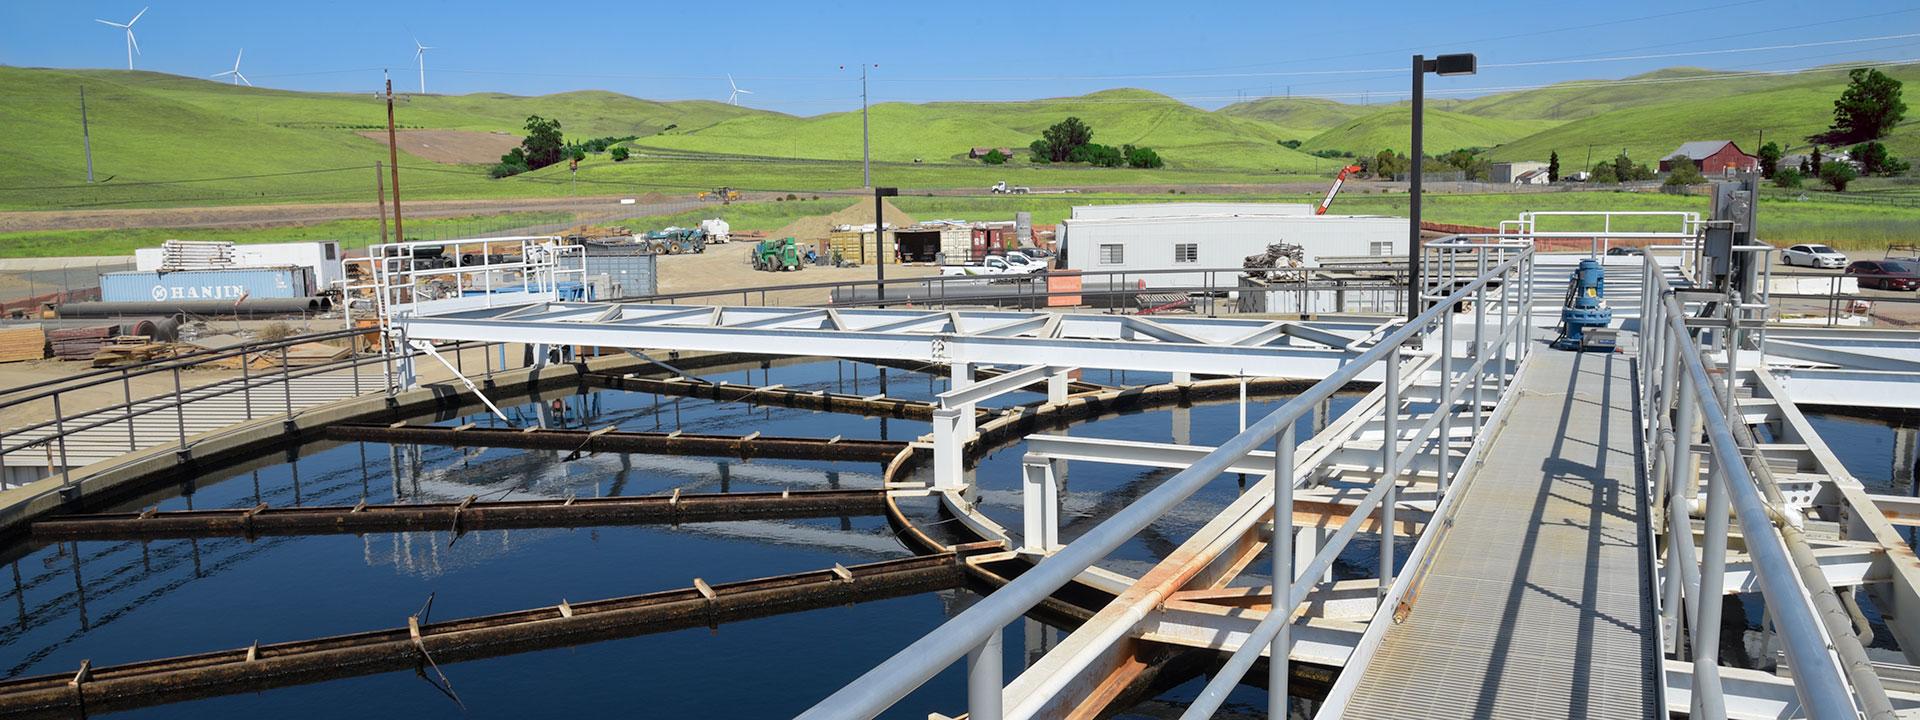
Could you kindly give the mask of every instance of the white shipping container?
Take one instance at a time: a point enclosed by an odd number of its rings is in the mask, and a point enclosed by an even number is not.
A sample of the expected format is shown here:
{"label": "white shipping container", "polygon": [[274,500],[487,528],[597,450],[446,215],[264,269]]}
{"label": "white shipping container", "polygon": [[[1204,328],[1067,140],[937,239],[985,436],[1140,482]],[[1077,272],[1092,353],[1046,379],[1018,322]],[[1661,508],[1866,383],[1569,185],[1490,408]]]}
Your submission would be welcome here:
{"label": "white shipping container", "polygon": [[1071,219],[1104,219],[1127,218],[1179,217],[1207,215],[1275,215],[1292,216],[1313,214],[1313,206],[1309,204],[1290,203],[1178,202],[1161,203],[1111,204],[1076,206],[1071,209]]}
{"label": "white shipping container", "polygon": [[[234,268],[251,268],[297,266],[310,269],[316,282],[315,290],[322,291],[332,288],[335,283],[344,279],[344,270],[338,242],[316,242],[245,244],[234,244],[233,249]],[[161,248],[143,248],[135,250],[135,270],[156,271],[160,269],[163,260]]]}
{"label": "white shipping container", "polygon": [[[1408,222],[1405,218],[1369,216],[1266,216],[1199,216],[1148,218],[1068,219],[1061,224],[1061,245],[1066,256],[1066,267],[1087,272],[1239,268],[1247,256],[1264,252],[1268,244],[1284,242],[1303,246],[1305,264],[1316,265],[1319,258],[1369,256],[1398,259],[1406,254]],[[1170,273],[1141,276],[1148,287],[1197,286],[1209,281],[1206,272]],[[1234,283],[1233,277],[1214,277],[1218,284]]]}

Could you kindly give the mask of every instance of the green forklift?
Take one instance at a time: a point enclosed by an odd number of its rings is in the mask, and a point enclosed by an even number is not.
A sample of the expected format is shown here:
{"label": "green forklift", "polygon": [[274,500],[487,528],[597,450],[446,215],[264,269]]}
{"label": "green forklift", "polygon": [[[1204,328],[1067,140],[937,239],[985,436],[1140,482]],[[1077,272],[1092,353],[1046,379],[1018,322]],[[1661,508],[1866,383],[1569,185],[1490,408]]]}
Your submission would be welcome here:
{"label": "green forklift", "polygon": [[777,272],[801,270],[802,266],[798,248],[793,236],[780,239],[762,241],[755,246],[751,259],[752,265],[756,270]]}

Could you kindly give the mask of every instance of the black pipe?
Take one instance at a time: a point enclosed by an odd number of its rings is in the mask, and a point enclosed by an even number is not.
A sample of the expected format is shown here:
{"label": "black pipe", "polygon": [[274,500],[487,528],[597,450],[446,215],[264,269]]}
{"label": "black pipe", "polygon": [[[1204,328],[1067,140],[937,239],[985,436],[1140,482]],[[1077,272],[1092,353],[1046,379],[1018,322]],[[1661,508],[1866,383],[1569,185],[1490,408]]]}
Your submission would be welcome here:
{"label": "black pipe", "polygon": [[55,306],[55,310],[61,318],[97,318],[180,314],[204,316],[263,316],[308,314],[326,312],[332,308],[332,299],[324,297],[302,297],[298,298],[256,298],[237,301],[215,300],[182,300],[115,302],[85,302],[65,303]]}

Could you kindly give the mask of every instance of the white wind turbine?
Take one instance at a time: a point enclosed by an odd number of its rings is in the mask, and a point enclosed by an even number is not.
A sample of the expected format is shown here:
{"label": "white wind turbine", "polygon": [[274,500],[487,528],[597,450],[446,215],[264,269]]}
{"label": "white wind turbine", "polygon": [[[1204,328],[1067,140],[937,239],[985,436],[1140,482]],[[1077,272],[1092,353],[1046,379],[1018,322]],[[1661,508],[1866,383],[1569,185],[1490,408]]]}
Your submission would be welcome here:
{"label": "white wind turbine", "polygon": [[419,69],[419,85],[421,94],[426,94],[426,87],[424,79],[424,54],[426,50],[435,49],[433,46],[423,46],[415,37],[416,53],[416,58]]}
{"label": "white wind turbine", "polygon": [[236,56],[235,64],[231,70],[211,75],[210,77],[230,76],[230,80],[234,84],[244,83],[251,88],[251,83],[240,71],[241,59],[245,50],[242,48]]}
{"label": "white wind turbine", "polygon": [[124,29],[127,48],[128,70],[134,69],[133,57],[139,50],[132,27],[149,8],[144,8],[125,24],[117,23],[102,19],[96,19],[97,22]]}
{"label": "white wind turbine", "polygon": [[739,106],[738,97],[743,94],[752,95],[752,91],[739,88],[729,73],[727,77],[732,92],[729,97],[728,102],[736,106]]}

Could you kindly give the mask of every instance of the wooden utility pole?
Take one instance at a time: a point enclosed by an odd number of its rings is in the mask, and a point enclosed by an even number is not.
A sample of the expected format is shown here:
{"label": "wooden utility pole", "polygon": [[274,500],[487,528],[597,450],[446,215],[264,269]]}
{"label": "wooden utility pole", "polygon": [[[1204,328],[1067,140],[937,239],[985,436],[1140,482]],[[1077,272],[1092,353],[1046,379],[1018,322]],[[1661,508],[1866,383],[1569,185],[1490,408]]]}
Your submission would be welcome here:
{"label": "wooden utility pole", "polygon": [[375,170],[376,192],[379,206],[380,222],[380,240],[382,244],[388,242],[388,223],[387,218],[384,180],[382,176],[383,171],[382,164],[376,160]]}
{"label": "wooden utility pole", "polygon": [[83,146],[85,154],[88,183],[94,183],[94,171],[91,153],[90,134],[84,90],[84,85],[79,88],[80,112],[83,131]]}
{"label": "wooden utility pole", "polygon": [[387,108],[392,187],[394,231],[393,237],[396,242],[404,242],[405,238],[402,227],[402,216],[400,200],[400,187],[397,157],[397,136],[395,128],[392,87],[390,76],[386,80],[386,100]]}

